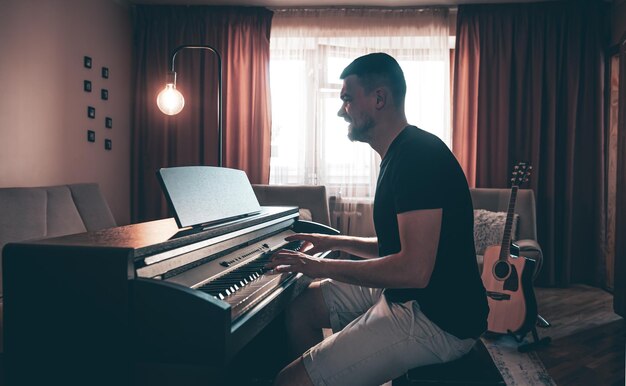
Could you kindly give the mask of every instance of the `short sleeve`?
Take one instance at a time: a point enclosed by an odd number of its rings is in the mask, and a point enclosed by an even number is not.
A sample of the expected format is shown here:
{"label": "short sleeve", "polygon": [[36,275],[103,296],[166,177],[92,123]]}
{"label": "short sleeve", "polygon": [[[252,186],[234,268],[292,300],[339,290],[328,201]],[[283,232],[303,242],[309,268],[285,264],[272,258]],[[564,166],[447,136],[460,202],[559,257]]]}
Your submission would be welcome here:
{"label": "short sleeve", "polygon": [[402,149],[398,158],[399,163],[392,176],[393,182],[393,192],[397,214],[414,210],[443,208],[445,193],[445,189],[441,181],[445,171],[441,164],[441,157],[433,147],[427,147],[424,151],[417,153],[408,151],[408,148]]}

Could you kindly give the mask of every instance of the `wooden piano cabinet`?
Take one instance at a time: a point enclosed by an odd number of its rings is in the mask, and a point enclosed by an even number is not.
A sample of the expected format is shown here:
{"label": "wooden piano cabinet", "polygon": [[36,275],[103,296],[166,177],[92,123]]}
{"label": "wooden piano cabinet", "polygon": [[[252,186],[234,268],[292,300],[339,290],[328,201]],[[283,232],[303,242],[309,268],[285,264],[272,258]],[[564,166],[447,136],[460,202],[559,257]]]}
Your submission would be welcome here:
{"label": "wooden piano cabinet", "polygon": [[[280,320],[284,309],[311,281],[300,274],[289,274],[269,290],[248,304],[234,318],[230,304],[196,288],[164,280],[161,274],[140,279],[136,273],[148,265],[184,261],[170,270],[176,279],[180,269],[185,273],[205,272],[203,268],[228,267],[234,261],[244,265],[264,256],[271,238],[275,249],[284,246],[277,235],[306,231],[337,233],[334,229],[314,223],[297,221],[297,208],[268,207],[258,216],[230,222],[181,236],[173,218],[36,241],[7,244],[3,250],[5,370],[7,385],[124,385],[137,384],[139,378],[147,379],[137,371],[147,366],[156,371],[148,376],[163,381],[169,378],[155,375],[167,368],[201,368],[204,379],[230,379],[223,374],[243,374],[240,368],[261,369],[285,364],[272,351],[278,345],[269,343],[277,339],[273,333],[285,334]],[[191,256],[198,257],[190,265],[186,259]],[[215,254],[204,255],[204,250],[216,250]],[[256,254],[252,257],[245,251],[251,250]],[[205,279],[220,278],[219,274]]]}
{"label": "wooden piano cabinet", "polygon": [[121,380],[127,379],[129,374],[128,359],[129,326],[128,321],[128,279],[133,270],[128,264],[129,250],[124,248],[86,248],[55,245],[21,244],[8,244],[4,250],[4,265],[5,349],[4,356],[5,380],[7,385],[42,385],[46,384],[83,385],[117,384]]}

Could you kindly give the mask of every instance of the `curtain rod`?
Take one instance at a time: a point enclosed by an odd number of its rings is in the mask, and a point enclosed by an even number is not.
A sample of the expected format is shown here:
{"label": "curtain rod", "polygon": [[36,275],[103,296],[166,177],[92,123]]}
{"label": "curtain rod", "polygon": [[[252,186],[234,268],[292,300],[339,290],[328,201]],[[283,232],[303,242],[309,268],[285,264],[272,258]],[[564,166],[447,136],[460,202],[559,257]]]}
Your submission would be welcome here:
{"label": "curtain rod", "polygon": [[297,7],[299,6],[289,7],[265,7],[268,9],[274,11],[304,10],[313,10],[317,11],[322,10],[355,10],[370,9],[374,10],[378,9],[383,10],[418,10],[441,9],[446,9],[451,12],[458,12],[458,6],[441,6],[433,5],[431,6],[396,6],[392,7],[380,6],[321,6],[317,7],[313,6],[305,6]]}

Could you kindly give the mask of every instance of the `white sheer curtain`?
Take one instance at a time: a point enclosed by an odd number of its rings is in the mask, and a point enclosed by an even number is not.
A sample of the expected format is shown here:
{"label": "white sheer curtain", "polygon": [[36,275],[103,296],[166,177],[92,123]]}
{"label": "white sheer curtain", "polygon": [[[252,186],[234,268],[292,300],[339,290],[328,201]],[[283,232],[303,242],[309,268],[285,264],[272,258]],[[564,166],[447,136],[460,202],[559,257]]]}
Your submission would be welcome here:
{"label": "white sheer curtain", "polygon": [[[336,114],[342,104],[338,96],[343,82],[339,78],[341,71],[356,57],[373,52],[385,52],[395,57],[403,68],[407,82],[406,112],[409,122],[437,135],[450,146],[449,43],[448,10],[441,8],[413,9],[275,9],[270,40],[270,76],[272,107],[272,136],[270,184],[314,184],[325,185],[330,195],[337,197],[336,203],[349,212],[373,199],[380,160],[378,156],[366,143],[350,143],[347,137],[347,124]],[[362,212],[354,220],[362,221]],[[369,224],[363,229],[372,229]],[[371,221],[369,212],[366,220]]]}

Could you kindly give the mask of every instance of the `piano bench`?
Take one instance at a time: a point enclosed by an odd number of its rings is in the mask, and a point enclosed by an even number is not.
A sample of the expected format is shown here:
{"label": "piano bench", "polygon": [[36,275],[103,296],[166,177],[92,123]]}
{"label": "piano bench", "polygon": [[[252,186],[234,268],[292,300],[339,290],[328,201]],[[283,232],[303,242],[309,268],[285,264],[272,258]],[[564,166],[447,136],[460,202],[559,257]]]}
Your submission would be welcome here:
{"label": "piano bench", "polygon": [[411,369],[402,376],[393,380],[392,385],[397,386],[420,385],[458,385],[487,386],[506,385],[499,371],[493,362],[489,353],[480,339],[479,339],[469,353],[458,359],[447,363],[430,365]]}

